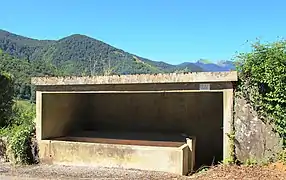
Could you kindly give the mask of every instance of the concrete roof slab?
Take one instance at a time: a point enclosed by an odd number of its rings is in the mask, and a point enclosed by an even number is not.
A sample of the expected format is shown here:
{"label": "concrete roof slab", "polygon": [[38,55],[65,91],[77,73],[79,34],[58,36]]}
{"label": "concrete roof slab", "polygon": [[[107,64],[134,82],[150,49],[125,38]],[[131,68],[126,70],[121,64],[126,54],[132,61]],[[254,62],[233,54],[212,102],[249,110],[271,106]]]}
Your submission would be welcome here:
{"label": "concrete roof slab", "polygon": [[179,83],[202,82],[226,82],[237,81],[237,71],[230,71],[228,72],[200,72],[184,73],[180,74],[176,73],[166,74],[148,74],[128,75],[124,75],[102,76],[98,76],[76,77],[77,76],[69,77],[33,77],[30,82],[35,85],[75,85],[98,84],[134,84],[157,83]]}

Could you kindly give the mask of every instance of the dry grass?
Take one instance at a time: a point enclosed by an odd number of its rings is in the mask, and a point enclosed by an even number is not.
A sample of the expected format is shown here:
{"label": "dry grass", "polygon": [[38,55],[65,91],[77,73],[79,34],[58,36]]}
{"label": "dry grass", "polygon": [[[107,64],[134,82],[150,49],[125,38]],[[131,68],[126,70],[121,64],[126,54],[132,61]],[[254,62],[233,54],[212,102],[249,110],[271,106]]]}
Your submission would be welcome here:
{"label": "dry grass", "polygon": [[286,179],[286,166],[281,163],[276,163],[266,166],[239,166],[235,165],[231,166],[223,165],[212,167],[208,170],[207,171],[199,172],[191,176],[190,179],[201,180],[282,180]]}

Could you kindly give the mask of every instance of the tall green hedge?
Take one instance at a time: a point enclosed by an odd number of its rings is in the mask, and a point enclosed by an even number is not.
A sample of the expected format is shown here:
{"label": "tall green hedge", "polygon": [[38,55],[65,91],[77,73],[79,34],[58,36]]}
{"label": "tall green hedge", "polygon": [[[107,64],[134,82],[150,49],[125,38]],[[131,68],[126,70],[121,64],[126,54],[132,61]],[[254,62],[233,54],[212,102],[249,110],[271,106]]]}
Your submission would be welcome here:
{"label": "tall green hedge", "polygon": [[4,73],[1,73],[0,76],[0,129],[9,125],[9,121],[12,115],[13,97],[14,93],[14,89],[12,77],[8,74]]}
{"label": "tall green hedge", "polygon": [[269,122],[273,125],[276,132],[280,135],[283,140],[285,147],[286,143],[286,40],[281,40],[273,43],[263,43],[258,42],[252,45],[252,51],[247,53],[242,53],[237,57],[239,76],[239,83],[238,87],[239,89],[249,101],[259,114],[262,119]]}

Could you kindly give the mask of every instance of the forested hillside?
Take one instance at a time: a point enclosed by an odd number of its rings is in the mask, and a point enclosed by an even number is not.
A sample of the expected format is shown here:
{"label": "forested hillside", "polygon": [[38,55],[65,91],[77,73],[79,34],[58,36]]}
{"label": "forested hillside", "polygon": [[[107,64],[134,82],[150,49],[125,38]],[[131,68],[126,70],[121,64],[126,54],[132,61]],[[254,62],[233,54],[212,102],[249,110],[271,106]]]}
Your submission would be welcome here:
{"label": "forested hillside", "polygon": [[[16,83],[15,92],[18,98],[25,99],[34,99],[34,96],[32,88],[30,84],[30,77],[35,76],[52,76],[59,75],[66,76],[75,75],[79,76],[94,75],[128,74],[134,74],[182,72],[212,71],[210,68],[204,68],[213,65],[199,63],[184,63],[177,65],[173,65],[160,61],[154,61],[134,55],[100,41],[84,35],[75,34],[58,40],[37,40],[18,35],[2,30],[0,30],[0,71],[5,71],[10,73],[15,77]],[[223,67],[223,66],[214,65],[216,71]]]}
{"label": "forested hillside", "polygon": [[34,99],[33,95],[34,97],[33,91],[31,91],[30,77],[35,76],[51,76],[63,74],[61,72],[57,70],[57,68],[47,62],[43,61],[43,62],[38,61],[30,62],[27,60],[17,58],[12,56],[5,53],[0,50],[0,71],[4,72],[3,71],[8,73],[12,75],[15,82],[15,93],[18,98],[23,99],[30,99],[30,98]]}
{"label": "forested hillside", "polygon": [[6,52],[11,55],[16,56],[20,58],[27,59],[31,59],[32,54],[45,46],[47,46],[54,42],[52,41],[42,41],[29,38],[17,35],[0,29],[0,49],[4,50]]}
{"label": "forested hillside", "polygon": [[0,30],[0,49],[9,54],[28,61],[44,61],[49,63],[62,70],[67,75],[94,75],[106,73],[111,74],[126,74],[149,73],[159,73],[179,71],[202,71],[201,67],[194,65],[190,65],[186,67],[177,66],[161,62],[152,61],[144,58],[142,58],[111,46],[101,41],[82,35],[77,34],[66,37],[57,41],[47,41],[37,40],[17,35],[6,31]]}

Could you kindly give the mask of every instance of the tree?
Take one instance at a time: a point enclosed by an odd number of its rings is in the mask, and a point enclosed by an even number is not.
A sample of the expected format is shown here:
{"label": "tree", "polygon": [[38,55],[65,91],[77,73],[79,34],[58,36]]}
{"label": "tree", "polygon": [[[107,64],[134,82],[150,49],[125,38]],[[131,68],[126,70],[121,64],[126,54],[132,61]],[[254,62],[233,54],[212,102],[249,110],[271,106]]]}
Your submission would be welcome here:
{"label": "tree", "polygon": [[7,126],[8,126],[10,118],[12,114],[13,99],[14,91],[13,82],[12,78],[9,74],[5,73],[1,73],[0,76],[0,128]]}

